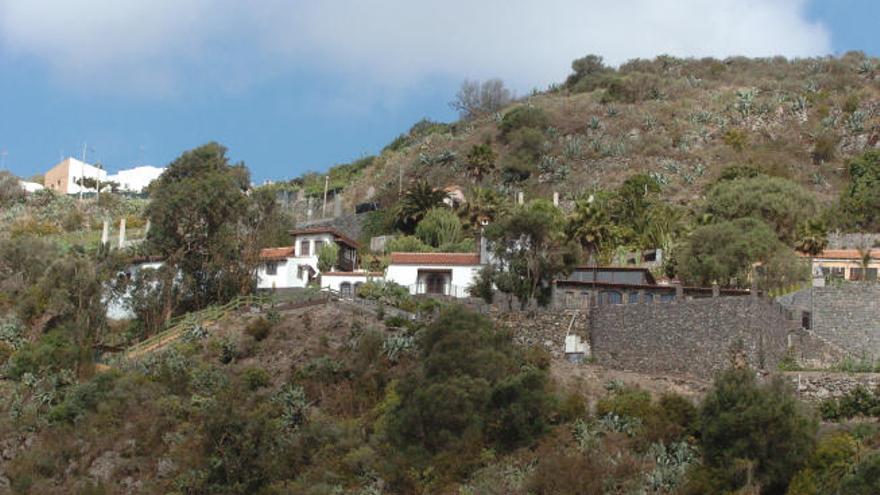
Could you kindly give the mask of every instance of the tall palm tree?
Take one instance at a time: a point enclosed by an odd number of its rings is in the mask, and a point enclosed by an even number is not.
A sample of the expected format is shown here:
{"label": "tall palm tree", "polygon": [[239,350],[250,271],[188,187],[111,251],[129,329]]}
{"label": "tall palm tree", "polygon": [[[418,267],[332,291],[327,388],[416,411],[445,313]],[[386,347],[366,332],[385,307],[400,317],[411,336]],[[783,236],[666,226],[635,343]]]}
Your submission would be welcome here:
{"label": "tall palm tree", "polygon": [[429,185],[427,181],[422,180],[413,185],[414,186],[405,192],[398,205],[396,218],[398,227],[404,232],[411,235],[415,230],[416,225],[424,218],[425,214],[433,208],[443,206],[447,193],[442,190],[436,189]]}
{"label": "tall palm tree", "polygon": [[492,173],[495,169],[495,161],[497,156],[489,143],[474,145],[468,153],[466,157],[466,164],[468,172],[478,183],[482,181],[483,177]]}
{"label": "tall palm tree", "polygon": [[799,225],[797,231],[797,239],[795,247],[798,251],[808,255],[812,258],[824,251],[828,244],[827,233],[827,229],[825,225],[821,220],[815,219],[811,219]]}
{"label": "tall palm tree", "polygon": [[584,250],[600,258],[606,258],[621,241],[621,229],[612,221],[606,209],[594,201],[588,200],[578,200],[575,205],[575,209],[569,216],[566,223],[566,234],[569,239],[579,242]]}
{"label": "tall palm tree", "polygon": [[503,195],[494,189],[483,187],[474,187],[471,191],[467,200],[459,211],[461,217],[473,230],[479,230],[481,220],[485,219],[491,222],[495,220],[506,213],[508,206]]}

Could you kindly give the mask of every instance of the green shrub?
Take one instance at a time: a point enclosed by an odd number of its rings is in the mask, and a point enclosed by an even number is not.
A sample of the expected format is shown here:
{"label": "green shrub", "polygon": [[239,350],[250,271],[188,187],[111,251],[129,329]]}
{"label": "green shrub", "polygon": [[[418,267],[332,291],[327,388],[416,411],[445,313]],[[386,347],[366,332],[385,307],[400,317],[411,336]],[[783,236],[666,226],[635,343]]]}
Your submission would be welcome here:
{"label": "green shrub", "polygon": [[860,385],[838,398],[825,399],[820,405],[819,410],[824,420],[829,421],[836,421],[860,416],[867,417],[875,417],[880,416],[880,397],[865,387]]}
{"label": "green shrub", "polygon": [[596,407],[596,415],[600,417],[612,414],[642,419],[642,421],[653,414],[650,393],[642,389],[635,387],[624,387],[599,400]]}
{"label": "green shrub", "polygon": [[257,390],[268,386],[271,382],[269,374],[264,368],[247,368],[243,375],[243,379],[249,390]]}
{"label": "green shrub", "polygon": [[748,134],[742,129],[733,128],[726,131],[723,137],[724,143],[737,151],[742,151],[748,143]]}
{"label": "green shrub", "polygon": [[[415,233],[416,237],[424,243],[435,248],[456,243],[462,240],[463,230],[461,222],[457,215],[448,208],[442,207],[429,210],[416,227]],[[396,247],[400,244],[395,243],[396,239],[389,244]]]}
{"label": "green shrub", "polygon": [[386,243],[386,252],[432,252],[434,249],[429,245],[422,241],[419,237],[413,236],[400,236],[392,239]]}
{"label": "green shrub", "polygon": [[59,328],[43,336],[36,342],[26,344],[14,354],[10,360],[7,373],[11,378],[19,379],[26,373],[37,375],[42,371],[56,372],[65,369],[75,369],[85,353],[90,356],[90,349],[83,349],[79,347],[71,340],[68,332],[63,328]]}
{"label": "green shrub", "polygon": [[263,317],[259,317],[249,323],[245,329],[245,332],[259,342],[268,337],[272,328],[272,323]]}
{"label": "green shrub", "polygon": [[760,493],[773,494],[784,493],[790,481],[797,471],[804,466],[809,455],[813,452],[818,423],[794,396],[788,384],[779,376],[767,384],[758,384],[753,370],[727,370],[717,378],[712,389],[705,398],[699,412],[700,430],[699,442],[703,453],[703,464],[691,473],[688,493],[727,493],[757,485],[762,487]]}
{"label": "green shrub", "polygon": [[499,129],[501,130],[502,136],[506,137],[518,129],[531,128],[543,131],[550,125],[550,120],[546,113],[541,109],[537,107],[527,106],[523,105],[516,108],[506,113],[503,117],[499,125]]}

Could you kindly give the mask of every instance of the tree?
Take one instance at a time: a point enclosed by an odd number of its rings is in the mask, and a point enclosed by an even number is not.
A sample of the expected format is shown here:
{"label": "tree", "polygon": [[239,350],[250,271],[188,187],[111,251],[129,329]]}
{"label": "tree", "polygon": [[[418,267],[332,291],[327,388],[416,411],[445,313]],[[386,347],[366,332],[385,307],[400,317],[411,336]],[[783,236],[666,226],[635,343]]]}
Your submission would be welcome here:
{"label": "tree", "polygon": [[601,56],[591,54],[578,59],[574,60],[571,65],[573,73],[568,76],[565,83],[567,87],[576,91],[590,91],[597,86],[594,80],[597,76],[603,76],[612,70],[605,66]]}
{"label": "tree", "polygon": [[[760,487],[760,493],[768,495],[784,494],[791,478],[804,463],[813,450],[818,422],[794,396],[788,384],[779,376],[766,385],[757,384],[754,370],[744,369],[727,370],[717,378],[712,389],[702,403],[699,415],[701,445],[704,463],[692,475],[691,493],[730,493],[743,488]],[[702,485],[698,492],[695,485]]]}
{"label": "tree", "polygon": [[603,201],[594,196],[589,199],[583,199],[576,201],[574,209],[566,220],[565,231],[568,238],[578,242],[585,251],[602,260],[609,259],[613,250],[623,242],[623,234],[620,228],[612,221],[607,208]]}
{"label": "tree", "polygon": [[495,169],[495,161],[497,156],[489,143],[473,145],[466,158],[467,169],[469,174],[478,182],[482,182],[483,177],[492,173]]}
{"label": "tree", "polygon": [[840,209],[843,216],[838,220],[841,227],[864,231],[880,231],[880,150],[870,150],[850,162],[848,168],[850,179],[850,185],[841,193],[840,202]]}
{"label": "tree", "polygon": [[647,213],[649,209],[655,202],[660,191],[660,184],[652,177],[645,174],[636,174],[626,179],[620,187],[615,191],[615,195],[610,199],[611,216],[615,223],[632,231],[635,236],[646,232],[648,224]]}
{"label": "tree", "polygon": [[420,469],[430,466],[444,475],[463,475],[479,461],[480,454],[487,445],[505,452],[531,443],[547,429],[552,404],[546,371],[527,364],[522,350],[514,345],[509,334],[495,331],[490,321],[459,306],[442,311],[439,318],[424,330],[419,343],[421,358],[416,369],[401,380],[396,390],[399,399],[396,405],[384,413],[389,441],[404,463]]}
{"label": "tree", "polygon": [[404,232],[409,234],[414,233],[417,225],[431,209],[444,206],[443,200],[447,197],[447,193],[441,190],[436,189],[429,185],[427,181],[419,181],[411,188],[405,192],[398,205],[397,210],[397,225]]}
{"label": "tree", "polygon": [[451,107],[459,112],[460,116],[465,119],[472,119],[480,116],[498,111],[509,104],[512,100],[512,93],[504,87],[502,79],[490,79],[483,82],[467,80],[463,81],[454,101],[450,103]]}
{"label": "tree", "polygon": [[810,219],[799,224],[796,234],[796,242],[795,247],[798,251],[808,255],[814,257],[824,251],[828,244],[827,233],[827,229],[824,223],[818,219]]}
{"label": "tree", "polygon": [[321,272],[331,271],[338,261],[339,255],[339,246],[334,242],[329,243],[325,243],[318,252],[318,270]]}
{"label": "tree", "polygon": [[678,276],[686,283],[705,286],[715,282],[722,286],[747,287],[753,263],[769,260],[778,253],[794,256],[789,249],[777,239],[776,235],[766,223],[753,217],[741,219],[702,226],[693,231],[682,247],[678,268]]}
{"label": "tree", "polygon": [[[165,171],[151,186],[151,201],[146,211],[152,226],[148,235],[148,247],[163,257],[167,265],[175,269],[163,283],[167,285],[179,284],[178,294],[189,308],[200,308],[212,303],[223,302],[237,295],[250,292],[254,284],[258,250],[254,235],[254,225],[250,224],[251,205],[246,192],[250,176],[243,164],[230,164],[224,147],[216,143],[210,143],[184,153],[169,165]],[[168,316],[175,305],[170,299],[165,305]]]}
{"label": "tree", "polygon": [[473,230],[478,231],[482,228],[482,221],[492,222],[496,219],[504,215],[507,210],[507,203],[503,195],[494,189],[483,187],[474,187],[468,196],[467,200],[459,210],[460,215]]}
{"label": "tree", "polygon": [[421,222],[417,225],[415,233],[417,237],[427,244],[436,248],[440,248],[445,245],[451,245],[462,241],[462,225],[457,215],[447,208],[442,207],[440,208],[434,208],[427,212]]}
{"label": "tree", "polygon": [[490,242],[497,261],[495,283],[501,291],[512,294],[517,297],[523,309],[534,299],[540,304],[548,304],[552,289],[552,280],[558,275],[571,270],[580,255],[580,251],[575,243],[566,241],[563,231],[563,218],[561,212],[551,203],[545,200],[534,200],[525,205],[519,206],[509,214],[488,227],[485,233]]}
{"label": "tree", "polygon": [[792,181],[777,177],[758,176],[750,178],[739,178],[720,182],[711,188],[707,194],[705,211],[717,221],[732,220],[749,217],[762,219],[774,229],[781,241],[794,244],[797,226],[812,218],[817,212],[816,200],[811,193]]}

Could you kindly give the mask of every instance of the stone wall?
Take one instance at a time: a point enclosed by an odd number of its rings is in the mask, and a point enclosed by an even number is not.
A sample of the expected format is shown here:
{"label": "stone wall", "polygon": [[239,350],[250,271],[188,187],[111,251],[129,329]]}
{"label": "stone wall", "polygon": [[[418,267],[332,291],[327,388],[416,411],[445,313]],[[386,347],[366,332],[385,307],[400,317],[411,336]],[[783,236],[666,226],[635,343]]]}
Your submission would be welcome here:
{"label": "stone wall", "polygon": [[757,369],[775,369],[786,354],[789,343],[788,335],[800,326],[787,319],[779,306],[762,299],[750,297],[721,297],[717,298],[685,300],[662,304],[636,304],[599,306],[591,308],[589,330],[592,353],[599,363],[614,368],[650,372],[681,372],[707,377],[729,366],[735,355]]}
{"label": "stone wall", "polygon": [[876,360],[880,359],[880,284],[871,282],[846,282],[838,285],[812,288],[812,300],[810,308],[812,315],[811,329],[819,336],[845,350],[855,359]]}
{"label": "stone wall", "polygon": [[854,373],[832,372],[787,372],[783,375],[790,381],[801,399],[812,402],[818,402],[826,399],[840,397],[860,385],[874,391],[880,384],[880,373]]}
{"label": "stone wall", "polygon": [[571,333],[583,336],[588,333],[588,317],[583,313],[558,311],[554,312],[542,311],[533,312],[523,311],[500,311],[493,308],[489,314],[496,322],[511,331],[515,342],[526,347],[536,346],[543,347],[555,358],[560,358],[564,356],[565,338],[571,324]]}

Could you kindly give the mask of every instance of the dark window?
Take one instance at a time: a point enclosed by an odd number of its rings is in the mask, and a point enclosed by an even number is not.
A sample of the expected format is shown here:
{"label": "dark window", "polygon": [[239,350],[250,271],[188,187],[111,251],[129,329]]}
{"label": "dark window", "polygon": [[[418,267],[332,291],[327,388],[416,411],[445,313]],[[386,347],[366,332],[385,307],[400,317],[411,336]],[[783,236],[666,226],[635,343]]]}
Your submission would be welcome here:
{"label": "dark window", "polygon": [[343,282],[340,286],[340,294],[344,297],[350,297],[352,294],[352,288],[351,283],[347,282]]}
{"label": "dark window", "polygon": [[606,295],[608,304],[622,304],[623,300],[622,299],[622,293],[615,291],[610,291],[606,293]]}
{"label": "dark window", "polygon": [[850,279],[851,281],[855,281],[864,280],[863,273],[863,269],[861,268],[851,268],[850,271]]}
{"label": "dark window", "polygon": [[631,304],[638,303],[639,301],[639,293],[637,292],[630,292],[629,295],[628,299],[628,303]]}
{"label": "dark window", "polygon": [[834,278],[841,279],[845,278],[845,268],[841,267],[821,267],[823,275],[827,278]]}
{"label": "dark window", "polygon": [[654,298],[654,294],[650,292],[646,292],[645,295],[645,302],[649,303],[653,302]]}
{"label": "dark window", "polygon": [[802,327],[807,330],[811,329],[811,314],[809,311],[805,311],[803,312],[802,313]]}
{"label": "dark window", "polygon": [[878,280],[878,269],[876,268],[868,268],[867,267],[866,272],[865,280],[874,281]]}
{"label": "dark window", "polygon": [[277,266],[278,266],[277,262],[272,261],[274,262],[270,262],[266,263],[266,271],[267,275],[276,275],[277,273]]}
{"label": "dark window", "polygon": [[670,302],[674,300],[675,296],[674,294],[666,293],[665,294],[661,294],[660,298],[662,302]]}
{"label": "dark window", "polygon": [[320,253],[320,251],[323,246],[324,242],[322,241],[315,241],[315,253],[316,255]]}
{"label": "dark window", "polygon": [[300,242],[300,255],[303,256],[309,256],[310,254],[310,241],[305,240]]}

